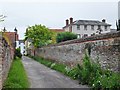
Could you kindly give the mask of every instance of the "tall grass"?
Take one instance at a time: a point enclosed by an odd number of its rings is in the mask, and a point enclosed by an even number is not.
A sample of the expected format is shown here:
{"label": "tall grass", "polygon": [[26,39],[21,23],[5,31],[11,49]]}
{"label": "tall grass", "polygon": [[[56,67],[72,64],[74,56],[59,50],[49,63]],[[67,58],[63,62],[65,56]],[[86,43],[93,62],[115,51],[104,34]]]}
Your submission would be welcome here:
{"label": "tall grass", "polygon": [[8,76],[4,84],[3,89],[8,88],[29,88],[29,83],[26,72],[25,71],[22,63],[20,59],[21,58],[15,58],[17,59],[13,60],[12,65],[8,74]]}

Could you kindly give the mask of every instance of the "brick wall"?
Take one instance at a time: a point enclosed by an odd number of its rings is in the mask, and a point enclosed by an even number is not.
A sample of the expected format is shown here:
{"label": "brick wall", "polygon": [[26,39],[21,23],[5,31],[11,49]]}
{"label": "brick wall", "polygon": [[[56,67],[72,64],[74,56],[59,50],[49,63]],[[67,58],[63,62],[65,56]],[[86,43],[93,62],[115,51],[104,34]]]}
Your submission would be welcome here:
{"label": "brick wall", "polygon": [[0,90],[2,87],[2,35],[0,33]]}
{"label": "brick wall", "polygon": [[119,71],[120,69],[120,67],[118,66],[120,63],[120,32],[115,32],[117,33],[109,33],[101,35],[93,36],[86,38],[73,40],[65,42],[64,42],[57,44],[44,47],[40,48],[35,50],[35,55],[38,56],[48,59],[53,60],[60,63],[65,63],[66,65],[73,66],[79,63],[80,64],[82,64],[82,60],[84,56],[86,51],[90,56],[92,61],[96,62],[98,61],[100,63],[101,67],[105,69],[109,69],[113,71]]}
{"label": "brick wall", "polygon": [[2,85],[6,78],[8,74],[12,60],[13,60],[14,53],[14,49],[8,45],[8,44],[4,38],[3,38],[1,34],[0,35],[0,90],[2,87]]}

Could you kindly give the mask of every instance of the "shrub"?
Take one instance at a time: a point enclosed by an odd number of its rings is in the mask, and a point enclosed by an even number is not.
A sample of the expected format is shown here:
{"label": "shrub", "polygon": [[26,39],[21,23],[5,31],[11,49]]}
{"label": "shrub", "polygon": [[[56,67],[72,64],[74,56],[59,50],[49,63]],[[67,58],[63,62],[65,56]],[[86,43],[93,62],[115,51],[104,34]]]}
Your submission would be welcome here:
{"label": "shrub", "polygon": [[56,39],[57,43],[69,40],[77,39],[77,35],[73,33],[69,32],[61,32],[63,33],[58,33]]}
{"label": "shrub", "polygon": [[86,53],[85,56],[83,60],[83,63],[82,68],[79,64],[77,67],[79,69],[75,69],[79,71],[76,71],[77,74],[79,74],[75,77],[79,79],[81,84],[86,84],[92,86],[94,88],[99,88],[103,90],[104,89],[108,88],[112,89],[112,88],[116,89],[120,88],[120,74],[118,73],[113,72],[108,70],[102,70],[99,64],[92,62],[91,64],[90,58]]}
{"label": "shrub", "polygon": [[22,55],[20,51],[20,48],[17,48],[15,52],[15,56],[16,56],[20,58],[22,57]]}

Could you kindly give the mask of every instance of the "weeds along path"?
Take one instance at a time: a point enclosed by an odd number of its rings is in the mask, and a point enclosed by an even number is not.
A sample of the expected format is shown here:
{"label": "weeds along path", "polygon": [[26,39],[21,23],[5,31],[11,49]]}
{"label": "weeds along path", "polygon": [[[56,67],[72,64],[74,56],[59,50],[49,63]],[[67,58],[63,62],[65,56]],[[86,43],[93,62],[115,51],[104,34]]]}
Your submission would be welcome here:
{"label": "weeds along path", "polygon": [[87,87],[83,85],[79,85],[78,81],[72,80],[68,77],[64,76],[63,74],[58,72],[54,70],[52,70],[49,68],[43,65],[38,62],[35,61],[28,57],[24,56],[23,55],[22,60],[23,64],[26,71],[31,84],[31,87],[29,88],[82,88],[82,89]]}

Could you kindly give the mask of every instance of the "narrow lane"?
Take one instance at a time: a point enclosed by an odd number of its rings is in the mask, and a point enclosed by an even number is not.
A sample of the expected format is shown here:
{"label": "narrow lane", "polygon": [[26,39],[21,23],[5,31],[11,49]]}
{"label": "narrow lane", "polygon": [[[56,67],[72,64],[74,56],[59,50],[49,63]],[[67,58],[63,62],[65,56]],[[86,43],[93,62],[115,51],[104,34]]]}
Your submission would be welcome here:
{"label": "narrow lane", "polygon": [[31,84],[31,87],[29,88],[85,88],[87,87],[83,85],[79,85],[78,82],[79,81],[73,80],[72,80],[68,77],[65,76],[59,72],[55,71],[56,70],[51,70],[51,69],[35,61],[28,57],[24,56],[22,58],[22,62],[24,66],[28,76],[29,80]]}

